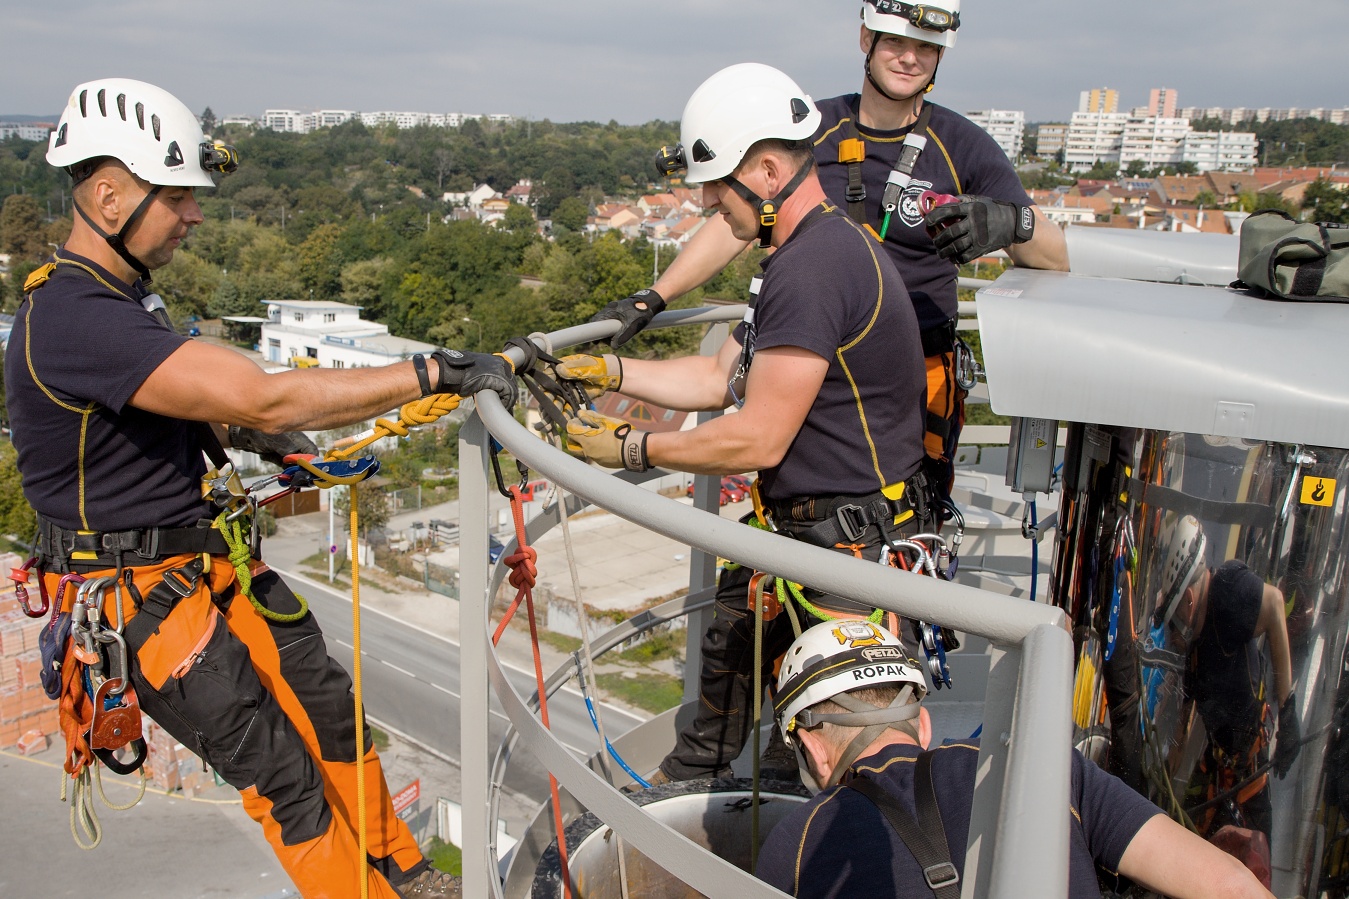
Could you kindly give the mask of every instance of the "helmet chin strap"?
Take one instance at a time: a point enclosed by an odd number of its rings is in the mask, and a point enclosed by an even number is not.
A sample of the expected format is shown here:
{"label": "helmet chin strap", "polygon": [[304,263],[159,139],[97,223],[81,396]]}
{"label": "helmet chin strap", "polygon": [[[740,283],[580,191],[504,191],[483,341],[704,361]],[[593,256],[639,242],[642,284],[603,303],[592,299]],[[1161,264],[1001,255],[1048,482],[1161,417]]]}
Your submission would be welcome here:
{"label": "helmet chin strap", "polygon": [[115,234],[108,234],[86,213],[77,201],[73,201],[74,207],[86,224],[107,242],[114,252],[136,271],[142,281],[148,285],[152,279],[149,268],[128,250],[125,240],[163,187],[157,185],[151,187],[150,191]]}
{"label": "helmet chin strap", "polygon": [[738,195],[756,209],[759,220],[758,238],[760,247],[770,247],[772,231],[783,203],[792,195],[813,169],[815,162],[813,157],[804,164],[776,196],[767,200],[760,197],[731,175],[727,175],[722,180]]}
{"label": "helmet chin strap", "polygon": [[873,39],[865,60],[865,74],[868,81],[883,97],[897,103],[914,100],[914,114],[917,115],[918,99],[927,93],[931,92],[935,86],[935,78],[941,62],[940,56],[929,81],[924,88],[907,97],[898,97],[889,93],[872,74],[871,67],[872,58],[880,38],[880,32],[873,32]]}

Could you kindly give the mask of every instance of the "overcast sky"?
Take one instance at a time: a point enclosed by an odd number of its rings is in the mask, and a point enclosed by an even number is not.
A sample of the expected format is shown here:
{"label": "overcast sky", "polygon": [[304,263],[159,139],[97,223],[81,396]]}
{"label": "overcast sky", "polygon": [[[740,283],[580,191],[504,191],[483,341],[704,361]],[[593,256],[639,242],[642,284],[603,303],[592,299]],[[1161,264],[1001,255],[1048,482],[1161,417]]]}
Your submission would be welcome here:
{"label": "overcast sky", "polygon": [[[158,0],[0,0],[0,114],[56,115],[76,83],[102,76],[125,76],[152,82],[173,92],[197,113],[209,105],[217,115],[258,115],[267,108],[497,112],[557,121],[678,119],[688,95],[704,78],[725,65],[746,61],[770,62],[789,73],[816,99],[860,89],[857,0],[691,0],[653,3],[640,0],[282,0],[211,3]],[[1149,87],[1172,87],[1186,106],[1349,107],[1343,48],[1349,36],[1349,5],[1343,0],[1302,0],[1294,6],[1253,0],[1015,0],[976,0],[965,4],[959,42],[943,62],[932,100],[957,109],[1022,109],[1030,121],[1067,120],[1083,89],[1104,85],[1120,90],[1122,110],[1146,104]]]}

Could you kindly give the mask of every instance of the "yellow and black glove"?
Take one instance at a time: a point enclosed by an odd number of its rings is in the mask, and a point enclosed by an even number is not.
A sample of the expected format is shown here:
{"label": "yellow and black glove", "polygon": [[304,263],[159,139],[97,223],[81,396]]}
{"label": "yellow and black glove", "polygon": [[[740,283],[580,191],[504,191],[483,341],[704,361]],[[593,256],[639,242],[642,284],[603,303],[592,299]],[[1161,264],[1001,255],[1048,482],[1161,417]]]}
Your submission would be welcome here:
{"label": "yellow and black glove", "polygon": [[581,383],[586,393],[591,400],[597,399],[609,392],[619,390],[622,382],[622,361],[618,356],[611,354],[598,355],[577,354],[562,357],[554,368],[558,378],[573,380]]}
{"label": "yellow and black glove", "polygon": [[631,471],[644,472],[651,468],[645,447],[650,433],[635,429],[627,422],[601,415],[589,410],[582,410],[576,417],[569,420],[567,426],[567,450],[599,465],[610,468],[624,468]]}

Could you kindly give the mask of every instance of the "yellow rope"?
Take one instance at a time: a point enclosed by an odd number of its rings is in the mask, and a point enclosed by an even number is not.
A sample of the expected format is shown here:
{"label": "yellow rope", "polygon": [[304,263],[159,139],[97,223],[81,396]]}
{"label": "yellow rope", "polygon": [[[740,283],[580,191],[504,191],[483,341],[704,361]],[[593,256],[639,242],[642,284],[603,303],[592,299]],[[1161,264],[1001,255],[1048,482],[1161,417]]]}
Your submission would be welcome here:
{"label": "yellow rope", "polygon": [[407,436],[411,427],[430,423],[458,408],[463,399],[456,394],[436,394],[407,403],[401,407],[398,422],[378,417],[370,434],[349,446],[328,451],[327,457],[333,460],[350,458],[369,445],[388,436]]}
{"label": "yellow rope", "polygon": [[[364,738],[360,625],[358,539],[358,486],[354,484],[350,488],[350,531],[351,551],[350,555],[353,616],[353,686],[356,724],[357,820],[359,848],[358,859],[363,862],[367,857],[367,847],[364,765]],[[365,864],[361,864],[360,899],[368,899],[368,874]]]}

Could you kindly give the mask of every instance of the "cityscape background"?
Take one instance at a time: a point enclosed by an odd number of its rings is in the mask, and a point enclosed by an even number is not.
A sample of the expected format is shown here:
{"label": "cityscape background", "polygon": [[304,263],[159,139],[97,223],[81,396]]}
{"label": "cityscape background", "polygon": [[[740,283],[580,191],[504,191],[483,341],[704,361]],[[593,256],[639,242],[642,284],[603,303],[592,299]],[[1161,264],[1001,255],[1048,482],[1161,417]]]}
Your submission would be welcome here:
{"label": "cityscape background", "polygon": [[[817,99],[858,89],[861,71],[856,0],[750,0],[732,5],[699,0],[668,7],[600,0],[556,4],[530,0],[508,6],[475,0],[412,0],[378,7],[346,0],[270,3],[242,0],[216,11],[158,0],[105,4],[82,0],[58,0],[49,5],[7,3],[0,15],[6,40],[0,59],[0,114],[55,115],[74,83],[108,75],[134,77],[168,87],[195,110],[211,106],[219,116],[254,115],[270,107],[506,112],[521,118],[628,123],[677,119],[691,90],[718,67],[747,60],[772,62],[790,73]],[[1343,107],[1343,80],[1332,77],[1344,34],[1343,0],[1304,0],[1287,19],[1255,0],[1172,3],[1150,0],[1119,6],[1027,0],[1020,3],[966,3],[959,40],[942,65],[934,100],[955,109],[1021,109],[1030,121],[1056,121],[1072,111],[1083,85],[1111,85],[1136,106],[1161,84],[1175,88],[1190,102],[1223,107]]]}

